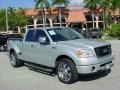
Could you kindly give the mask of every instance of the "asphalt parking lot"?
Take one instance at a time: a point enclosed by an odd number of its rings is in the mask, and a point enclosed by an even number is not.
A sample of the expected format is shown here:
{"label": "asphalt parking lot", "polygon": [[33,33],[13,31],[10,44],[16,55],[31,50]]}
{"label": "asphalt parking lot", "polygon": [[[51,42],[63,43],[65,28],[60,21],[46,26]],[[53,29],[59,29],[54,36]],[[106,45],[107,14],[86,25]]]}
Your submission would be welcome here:
{"label": "asphalt parking lot", "polygon": [[79,80],[76,83],[70,84],[69,85],[61,83],[57,78],[57,76],[52,76],[41,73],[36,71],[30,70],[25,66],[18,68],[14,68],[10,65],[9,60],[9,58],[6,52],[0,52],[0,90],[120,90],[120,41],[118,40],[114,40],[112,41],[108,41],[112,43],[113,50],[115,54],[115,64],[111,71],[109,71],[106,73],[97,74],[84,76],[79,76]]}

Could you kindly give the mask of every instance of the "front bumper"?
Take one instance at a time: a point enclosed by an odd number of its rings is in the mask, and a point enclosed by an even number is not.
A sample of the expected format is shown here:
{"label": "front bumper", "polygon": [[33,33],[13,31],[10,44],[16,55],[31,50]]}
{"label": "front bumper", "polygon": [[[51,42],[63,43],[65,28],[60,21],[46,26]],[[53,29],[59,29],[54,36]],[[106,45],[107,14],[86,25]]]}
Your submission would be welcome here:
{"label": "front bumper", "polygon": [[105,70],[110,69],[111,69],[111,68],[114,64],[114,57],[109,60],[107,61],[109,62],[103,62],[98,64],[86,65],[77,65],[76,67],[79,74],[90,74],[94,73]]}

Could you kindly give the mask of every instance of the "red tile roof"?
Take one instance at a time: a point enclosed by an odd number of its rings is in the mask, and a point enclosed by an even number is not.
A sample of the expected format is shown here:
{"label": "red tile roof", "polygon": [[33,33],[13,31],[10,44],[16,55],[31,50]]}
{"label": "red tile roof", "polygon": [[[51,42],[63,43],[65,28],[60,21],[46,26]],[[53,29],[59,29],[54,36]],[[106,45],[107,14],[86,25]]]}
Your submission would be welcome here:
{"label": "red tile roof", "polygon": [[[76,6],[72,7],[74,6],[70,6],[68,7],[62,7],[62,13],[69,13],[69,11],[84,11],[86,9],[79,7]],[[26,15],[28,15],[32,16],[37,15],[40,11],[40,9],[35,9],[31,8],[33,9],[27,9],[26,11]],[[58,14],[59,12],[58,8],[53,8],[55,7],[48,9],[46,10],[46,14],[51,14],[49,13],[54,14]]]}
{"label": "red tile roof", "polygon": [[120,16],[120,12],[119,9],[117,9],[112,11],[111,10],[111,15],[114,16]]}
{"label": "red tile roof", "polygon": [[69,12],[69,13],[67,22],[72,23],[76,23],[85,22],[86,20],[85,16],[83,12],[84,11],[73,11]]}
{"label": "red tile roof", "polygon": [[39,10],[40,9],[27,9],[25,14],[28,15],[33,16],[38,14]]}

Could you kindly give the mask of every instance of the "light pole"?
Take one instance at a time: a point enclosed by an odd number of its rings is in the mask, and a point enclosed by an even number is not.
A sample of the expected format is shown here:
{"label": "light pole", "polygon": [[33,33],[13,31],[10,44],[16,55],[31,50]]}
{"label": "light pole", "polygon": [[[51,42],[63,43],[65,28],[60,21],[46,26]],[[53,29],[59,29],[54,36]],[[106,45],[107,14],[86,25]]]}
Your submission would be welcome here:
{"label": "light pole", "polygon": [[47,9],[45,7],[44,11],[44,15],[45,27],[47,26],[46,17],[46,11]]}

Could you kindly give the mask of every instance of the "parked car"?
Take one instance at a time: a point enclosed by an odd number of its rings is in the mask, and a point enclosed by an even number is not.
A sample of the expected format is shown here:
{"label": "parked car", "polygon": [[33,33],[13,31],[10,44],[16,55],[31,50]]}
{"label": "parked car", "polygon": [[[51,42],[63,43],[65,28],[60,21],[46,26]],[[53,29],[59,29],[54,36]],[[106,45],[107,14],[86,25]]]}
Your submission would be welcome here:
{"label": "parked car", "polygon": [[67,84],[75,82],[78,78],[78,74],[87,74],[96,73],[100,71],[111,69],[114,63],[114,56],[111,48],[111,44],[107,42],[88,39],[83,38],[82,35],[71,28],[61,27],[57,27],[53,28],[39,28],[31,29],[27,30],[27,31],[23,39],[9,39],[8,42],[8,47],[10,58],[10,62],[13,67],[19,67],[24,64],[28,66],[33,68],[38,69],[45,71],[52,72],[56,72],[57,75],[59,80]]}
{"label": "parked car", "polygon": [[91,34],[90,30],[84,30],[83,32],[83,36],[87,38],[91,38]]}
{"label": "parked car", "polygon": [[21,34],[7,34],[7,39],[12,38],[23,38]]}
{"label": "parked car", "polygon": [[23,37],[19,34],[0,34],[0,52],[7,50],[7,40],[13,38],[21,38]]}
{"label": "parked car", "polygon": [[102,36],[102,34],[100,30],[96,28],[92,29],[90,29],[90,33],[92,38],[101,38]]}
{"label": "parked car", "polygon": [[0,34],[0,52],[4,51],[6,49],[7,45],[7,36],[2,34]]}
{"label": "parked car", "polygon": [[83,35],[88,38],[101,38],[102,36],[102,34],[100,30],[95,28],[93,29],[84,30],[84,34]]}

